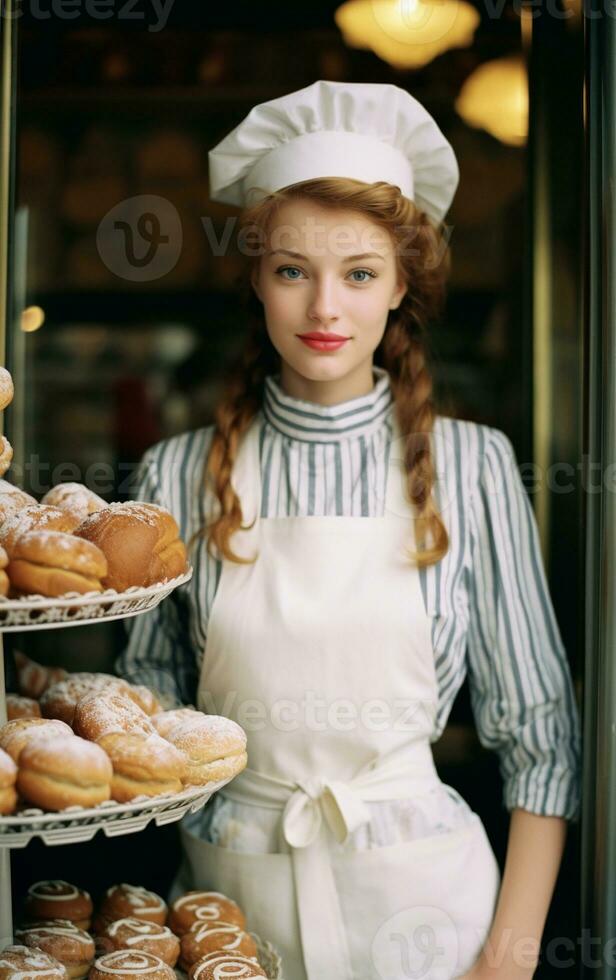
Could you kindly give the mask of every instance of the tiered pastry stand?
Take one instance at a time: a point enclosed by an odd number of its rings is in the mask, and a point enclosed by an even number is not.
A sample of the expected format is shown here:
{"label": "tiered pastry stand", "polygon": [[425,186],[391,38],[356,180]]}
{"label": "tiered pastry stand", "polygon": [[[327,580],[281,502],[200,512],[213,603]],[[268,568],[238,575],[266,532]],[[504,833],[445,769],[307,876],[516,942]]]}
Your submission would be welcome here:
{"label": "tiered pastry stand", "polygon": [[[11,901],[10,849],[24,847],[34,837],[39,836],[48,845],[73,843],[91,839],[100,830],[109,837],[138,832],[153,820],[159,826],[178,820],[187,813],[201,808],[213,794],[229,780],[225,780],[203,787],[196,787],[180,793],[151,798],[141,797],[125,805],[110,801],[90,809],[72,808],[55,814],[31,808],[9,817],[0,817],[0,948],[12,941],[13,932]],[[113,620],[136,615],[154,609],[171,591],[190,580],[192,573],[190,569],[185,575],[147,589],[131,589],[119,594],[113,591],[51,600],[40,596],[11,601],[0,597],[0,725],[6,721],[6,705],[2,643],[2,632],[57,628]]]}

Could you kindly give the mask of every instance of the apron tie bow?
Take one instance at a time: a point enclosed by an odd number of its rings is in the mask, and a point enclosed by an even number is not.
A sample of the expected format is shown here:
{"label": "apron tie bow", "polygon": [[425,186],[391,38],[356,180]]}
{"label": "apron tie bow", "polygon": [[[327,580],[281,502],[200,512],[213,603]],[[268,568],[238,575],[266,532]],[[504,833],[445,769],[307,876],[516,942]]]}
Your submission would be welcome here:
{"label": "apron tie bow", "polygon": [[298,784],[285,805],[282,816],[283,837],[291,847],[298,848],[310,846],[318,835],[321,829],[323,818],[337,841],[342,844],[356,828],[369,820],[370,813],[361,796],[346,783],[338,781],[326,781],[325,783],[309,780]]}

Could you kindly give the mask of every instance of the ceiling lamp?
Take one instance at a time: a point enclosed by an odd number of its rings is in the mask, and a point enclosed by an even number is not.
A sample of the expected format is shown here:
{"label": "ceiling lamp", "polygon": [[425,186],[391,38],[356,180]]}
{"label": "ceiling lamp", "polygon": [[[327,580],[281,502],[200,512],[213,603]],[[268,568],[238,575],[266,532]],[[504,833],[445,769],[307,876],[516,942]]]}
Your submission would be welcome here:
{"label": "ceiling lamp", "polygon": [[348,0],[335,11],[334,17],[346,44],[351,47],[369,49],[395,68],[403,69],[423,67],[447,49],[470,46],[481,17],[474,6],[464,0]]}
{"label": "ceiling lamp", "polygon": [[528,81],[525,63],[520,55],[489,61],[479,66],[464,83],[454,104],[459,116],[468,124],[476,128],[482,128],[502,142],[514,146],[521,146],[526,143],[528,130]]}

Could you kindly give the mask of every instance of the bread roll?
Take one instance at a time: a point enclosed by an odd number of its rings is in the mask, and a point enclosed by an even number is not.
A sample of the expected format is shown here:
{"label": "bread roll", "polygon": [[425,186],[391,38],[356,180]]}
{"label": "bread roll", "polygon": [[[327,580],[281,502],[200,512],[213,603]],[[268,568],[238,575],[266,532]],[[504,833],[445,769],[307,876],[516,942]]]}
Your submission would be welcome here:
{"label": "bread roll", "polygon": [[4,436],[0,436],[0,477],[4,476],[10,467],[13,457],[13,449],[8,439]]}
{"label": "bread roll", "polygon": [[78,927],[68,919],[51,919],[37,923],[27,924],[22,928],[16,930],[15,935],[18,941],[28,947],[38,949],[59,961],[65,967],[69,980],[81,980],[86,976],[95,956],[94,940],[86,931]]}
{"label": "bread roll", "polygon": [[74,731],[83,737],[98,742],[103,736],[115,733],[138,733],[142,735],[155,734],[155,729],[146,713],[122,691],[112,690],[91,693],[81,698],[76,705],[73,722]]}
{"label": "bread roll", "polygon": [[66,482],[57,485],[45,494],[41,500],[42,504],[58,507],[69,512],[80,523],[90,515],[108,506],[107,502],[100,497],[86,486],[75,482]]}
{"label": "bread roll", "polygon": [[25,507],[7,516],[0,526],[0,543],[6,550],[10,561],[15,543],[23,534],[35,530],[61,531],[71,533],[77,526],[77,522],[67,512],[55,507],[34,504]]}
{"label": "bread roll", "polygon": [[123,591],[134,586],[143,587],[174,578],[182,574],[187,567],[185,546],[179,537],[178,525],[169,511],[155,504],[137,502],[115,503],[90,516],[75,530],[75,534],[96,544],[104,553],[108,562],[108,574],[102,581],[105,588]]}
{"label": "bread roll", "polygon": [[186,719],[196,722],[201,713],[196,712],[195,708],[187,707],[157,712],[151,716],[152,722],[158,733],[165,739],[170,731],[175,727],[177,723]]}
{"label": "bread roll", "polygon": [[19,695],[13,694],[8,694],[6,698],[7,718],[9,721],[18,718],[26,718],[41,717],[40,706],[36,700]]}
{"label": "bread roll", "polygon": [[92,807],[110,799],[113,770],[109,759],[101,747],[72,734],[68,736],[54,736],[48,740],[37,739],[23,748],[20,754],[16,789],[25,800],[45,810],[58,811],[71,806]]}
{"label": "bread roll", "polygon": [[211,922],[221,920],[235,924],[245,930],[246,920],[243,912],[237,903],[220,892],[192,890],[178,897],[172,904],[170,908],[168,924],[175,933],[180,936],[188,932],[195,923]]}
{"label": "bread roll", "polygon": [[183,787],[182,781],[185,771],[185,760],[182,754],[169,743],[155,733],[146,736],[137,732],[115,732],[100,737],[97,744],[109,755],[113,768],[113,776],[111,786],[111,797],[118,802],[127,802],[138,796],[156,796],[167,793],[176,793],[181,791]]}
{"label": "bread roll", "polygon": [[161,704],[153,691],[144,685],[130,685],[130,690],[129,695],[141,708],[147,715],[151,717],[160,712],[161,708]]}
{"label": "bread roll", "polygon": [[46,667],[32,660],[20,651],[15,651],[14,655],[19,693],[29,698],[38,699],[48,687],[62,680],[68,676],[64,669],[57,667]]}
{"label": "bread roll", "polygon": [[94,926],[96,932],[100,934],[112,922],[129,917],[149,922],[162,927],[165,923],[167,915],[167,906],[164,900],[157,894],[141,886],[125,883],[119,883],[108,888],[104,895],[99,908]]}
{"label": "bread roll", "polygon": [[172,968],[166,964],[158,957],[142,951],[134,952],[127,950],[120,950],[97,958],[89,973],[89,980],[176,980],[176,975]]}
{"label": "bread roll", "polygon": [[117,949],[139,950],[154,954],[170,966],[174,967],[178,959],[180,950],[180,943],[178,937],[166,926],[132,916],[118,919],[109,923],[100,933],[98,946],[106,952],[110,952]]}
{"label": "bread roll", "polygon": [[256,957],[257,951],[255,943],[251,936],[237,925],[219,920],[215,920],[211,922],[195,923],[188,932],[182,936],[180,945],[181,949],[179,963],[182,969],[186,971],[206,954],[216,951],[222,951],[238,953],[251,957]]}
{"label": "bread roll", "polygon": [[0,411],[3,411],[12,402],[14,395],[14,386],[12,377],[9,371],[3,365],[0,369]]}
{"label": "bread roll", "polygon": [[36,499],[32,496],[4,479],[0,479],[0,523],[4,522],[9,516],[18,512],[28,506],[38,506]]}
{"label": "bread roll", "polygon": [[37,949],[33,949],[20,945],[11,945],[3,949],[0,953],[0,980],[67,980],[67,974],[63,965],[51,956]]}
{"label": "bread roll", "polygon": [[40,700],[41,713],[44,717],[60,719],[69,725],[73,725],[76,705],[84,697],[94,692],[118,691],[128,696],[129,685],[123,679],[104,673],[75,672],[45,691]]}
{"label": "bread roll", "polygon": [[94,544],[64,532],[36,530],[24,533],[13,542],[7,573],[12,586],[22,593],[56,597],[71,592],[84,593],[104,591],[100,581],[107,573],[107,563],[104,555]]}
{"label": "bread roll", "polygon": [[80,928],[85,930],[89,929],[93,908],[92,900],[88,892],[77,887],[63,880],[58,879],[39,881],[29,887],[24,906],[24,917],[28,922],[60,918],[69,920]]}
{"label": "bread roll", "polygon": [[0,747],[10,755],[14,762],[19,763],[19,757],[24,747],[40,739],[48,739],[56,735],[64,735],[73,736],[72,729],[61,721],[35,718],[20,718],[10,721],[0,728]]}
{"label": "bread roll", "polygon": [[246,735],[242,727],[230,719],[216,715],[207,715],[196,711],[196,720],[188,717],[178,722],[167,734],[168,741],[183,752],[186,758],[187,766],[184,781],[185,786],[205,784],[209,782],[232,778],[244,769],[247,764]]}
{"label": "bread roll", "polygon": [[17,793],[15,787],[17,775],[17,766],[11,757],[2,749],[0,749],[0,815],[9,815],[15,811],[17,803]]}

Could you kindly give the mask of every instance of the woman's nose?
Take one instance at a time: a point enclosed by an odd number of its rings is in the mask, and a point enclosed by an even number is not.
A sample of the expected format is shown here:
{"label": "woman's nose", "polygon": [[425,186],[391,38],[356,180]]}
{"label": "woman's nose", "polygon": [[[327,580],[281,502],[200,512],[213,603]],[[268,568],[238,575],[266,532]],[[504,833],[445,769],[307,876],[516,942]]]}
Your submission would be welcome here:
{"label": "woman's nose", "polygon": [[325,324],[337,320],[339,315],[338,308],[338,302],[336,295],[335,284],[323,281],[314,285],[312,294],[308,310],[308,314],[310,318]]}

